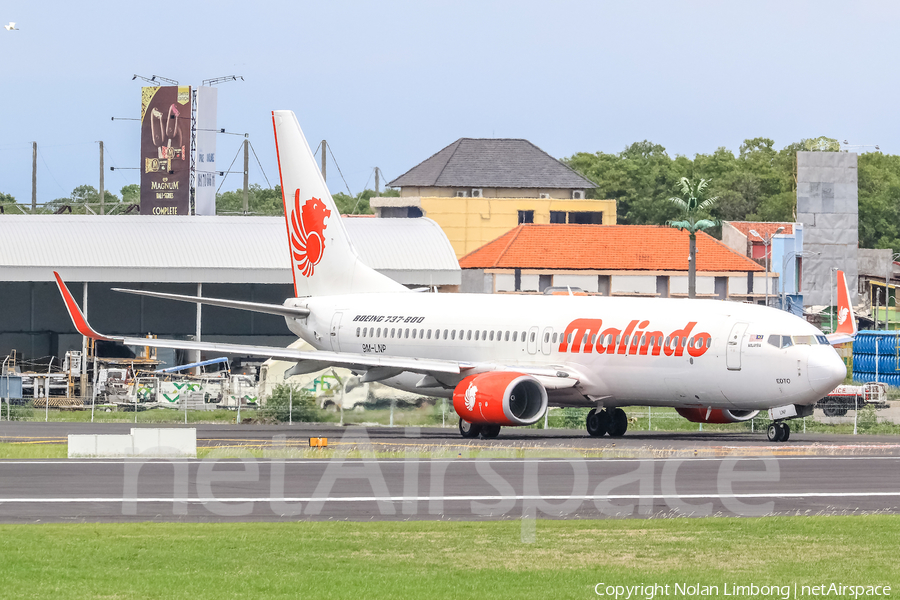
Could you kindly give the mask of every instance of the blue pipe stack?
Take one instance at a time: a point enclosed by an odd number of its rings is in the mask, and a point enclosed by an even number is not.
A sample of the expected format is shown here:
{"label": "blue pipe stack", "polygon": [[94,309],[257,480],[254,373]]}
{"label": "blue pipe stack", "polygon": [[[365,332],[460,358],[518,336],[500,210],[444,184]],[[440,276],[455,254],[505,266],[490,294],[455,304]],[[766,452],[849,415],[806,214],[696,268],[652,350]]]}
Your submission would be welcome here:
{"label": "blue pipe stack", "polygon": [[855,382],[863,383],[876,381],[876,361],[877,363],[877,381],[893,386],[900,386],[900,331],[859,331],[853,343],[853,368],[852,377]]}

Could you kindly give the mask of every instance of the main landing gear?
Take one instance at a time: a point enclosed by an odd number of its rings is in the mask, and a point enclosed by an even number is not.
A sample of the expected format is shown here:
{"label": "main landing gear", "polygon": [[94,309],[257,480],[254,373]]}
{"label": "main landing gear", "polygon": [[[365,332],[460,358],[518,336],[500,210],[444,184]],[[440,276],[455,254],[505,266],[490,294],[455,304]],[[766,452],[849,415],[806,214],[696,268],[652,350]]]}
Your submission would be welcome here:
{"label": "main landing gear", "polygon": [[781,442],[785,442],[789,440],[791,431],[788,423],[782,421],[778,421],[769,425],[767,432],[768,441]]}
{"label": "main landing gear", "polygon": [[501,430],[501,426],[488,424],[487,425],[473,424],[460,418],[459,423],[459,429],[460,433],[463,438],[475,438],[480,435],[482,439],[492,439],[497,437]]}
{"label": "main landing gear", "polygon": [[588,413],[586,420],[586,428],[590,436],[595,437],[600,437],[607,434],[611,437],[621,437],[626,433],[628,424],[627,415],[622,409],[618,408],[601,410],[593,409]]}

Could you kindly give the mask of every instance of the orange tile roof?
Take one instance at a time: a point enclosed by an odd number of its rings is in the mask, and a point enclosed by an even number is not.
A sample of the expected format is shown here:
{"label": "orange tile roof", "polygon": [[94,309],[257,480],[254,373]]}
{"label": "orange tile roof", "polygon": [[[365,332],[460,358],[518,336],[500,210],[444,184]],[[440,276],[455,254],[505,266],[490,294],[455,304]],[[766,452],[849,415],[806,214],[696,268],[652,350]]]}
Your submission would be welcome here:
{"label": "orange tile roof", "polygon": [[[460,268],[586,269],[597,270],[657,270],[688,271],[689,235],[685,232],[665,226],[530,224],[519,226],[460,259]],[[719,241],[701,231],[697,235],[697,271],[764,271],[758,263],[732,250]]]}
{"label": "orange tile roof", "polygon": [[757,222],[735,221],[726,221],[732,226],[754,242],[763,243],[760,239],[750,233],[751,228],[765,238],[774,234],[778,227],[784,227],[783,231],[778,233],[788,235],[793,234],[793,223],[789,222]]}

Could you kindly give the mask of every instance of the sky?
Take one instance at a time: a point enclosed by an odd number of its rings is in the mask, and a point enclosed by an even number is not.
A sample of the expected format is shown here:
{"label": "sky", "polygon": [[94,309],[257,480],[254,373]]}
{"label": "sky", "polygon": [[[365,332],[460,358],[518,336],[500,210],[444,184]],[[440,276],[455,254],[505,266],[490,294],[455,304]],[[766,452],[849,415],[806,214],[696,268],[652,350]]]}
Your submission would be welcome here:
{"label": "sky", "polygon": [[[737,153],[743,139],[769,136],[777,149],[804,138],[828,136],[861,148],[900,155],[895,106],[900,95],[896,64],[900,51],[900,4],[894,2],[766,1],[537,1],[286,2],[225,0],[160,4],[125,0],[81,2],[6,0],[0,5],[1,24],[14,21],[19,31],[0,30],[0,191],[30,203],[32,141],[38,141],[38,203],[69,196],[76,185],[99,185],[99,140],[104,140],[107,168],[139,166],[139,123],[111,117],[139,118],[142,77],[157,75],[195,86],[210,78],[240,74],[245,80],[218,85],[218,125],[230,132],[248,133],[263,168],[251,157],[250,181],[265,186],[278,180],[270,112],[274,109],[293,109],[311,145],[327,139],[346,184],[329,158],[328,179],[330,190],[355,193],[374,186],[373,170],[377,165],[389,182],[460,137],[525,138],[559,159],[580,152],[619,152],[632,143],[646,139],[664,146],[671,156],[709,153],[723,146]],[[224,170],[240,149],[242,136],[218,135],[218,169]],[[114,192],[140,180],[137,169],[106,172],[106,188]],[[226,178],[222,191],[240,188],[240,174]]]}

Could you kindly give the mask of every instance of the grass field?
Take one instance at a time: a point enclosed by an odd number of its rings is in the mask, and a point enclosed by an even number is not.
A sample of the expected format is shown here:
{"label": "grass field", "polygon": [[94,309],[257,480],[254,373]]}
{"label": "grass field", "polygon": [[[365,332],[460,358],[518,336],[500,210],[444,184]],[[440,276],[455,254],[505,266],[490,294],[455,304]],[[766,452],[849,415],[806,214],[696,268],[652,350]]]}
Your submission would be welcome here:
{"label": "grass field", "polygon": [[521,522],[356,522],[209,524],[86,524],[1,526],[3,562],[0,571],[0,595],[4,598],[116,598],[187,598],[191,600],[230,598],[308,598],[312,599],[443,598],[595,598],[594,585],[670,585],[668,597],[691,597],[675,593],[675,583],[718,585],[722,597],[724,585],[788,586],[809,584],[892,585],[894,597],[900,587],[900,563],[897,559],[900,517],[870,515],[847,517],[787,517],[752,519],[709,518],[699,519],[572,521],[537,521],[533,543],[523,543]]}

